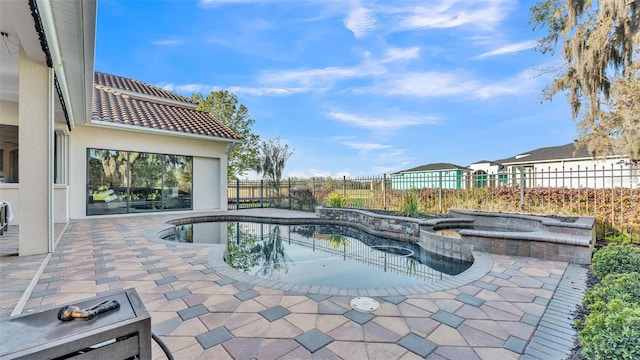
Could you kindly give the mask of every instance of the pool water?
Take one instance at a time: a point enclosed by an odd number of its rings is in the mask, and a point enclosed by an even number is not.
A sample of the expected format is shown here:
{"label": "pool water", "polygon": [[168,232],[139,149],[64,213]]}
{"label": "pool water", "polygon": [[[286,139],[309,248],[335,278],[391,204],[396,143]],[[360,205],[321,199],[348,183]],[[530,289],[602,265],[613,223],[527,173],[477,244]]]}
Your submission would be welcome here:
{"label": "pool water", "polygon": [[471,264],[467,262],[445,260],[433,256],[415,244],[407,242],[373,236],[354,227],[331,225],[283,225],[248,222],[211,222],[176,226],[175,235],[165,239],[183,242],[227,244],[224,260],[234,268],[256,277],[301,284],[336,287],[373,288],[408,286],[434,282],[456,275],[467,269]]}

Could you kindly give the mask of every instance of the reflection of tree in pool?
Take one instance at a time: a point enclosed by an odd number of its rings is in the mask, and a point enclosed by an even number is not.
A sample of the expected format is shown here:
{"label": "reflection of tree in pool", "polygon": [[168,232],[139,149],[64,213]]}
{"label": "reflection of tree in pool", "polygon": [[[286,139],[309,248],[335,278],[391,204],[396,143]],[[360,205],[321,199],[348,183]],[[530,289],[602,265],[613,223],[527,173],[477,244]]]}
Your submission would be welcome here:
{"label": "reflection of tree in pool", "polygon": [[262,263],[260,269],[258,269],[257,274],[263,276],[276,280],[279,279],[278,272],[283,271],[286,273],[288,272],[288,262],[292,264],[292,260],[286,255],[285,250],[280,233],[280,229],[278,225],[275,225],[269,233],[267,239],[259,243],[256,248],[261,253]]}
{"label": "reflection of tree in pool", "polygon": [[247,272],[260,263],[260,256],[258,245],[258,240],[257,236],[241,229],[238,223],[229,222],[227,225],[228,234],[227,243],[227,256],[226,260],[233,268]]}
{"label": "reflection of tree in pool", "polygon": [[[243,229],[239,223],[228,223],[227,228],[228,233],[227,248],[227,262],[234,268],[247,272],[256,267],[260,266],[255,275],[276,279],[280,278],[277,273],[280,271],[288,272],[288,263],[293,261],[286,255],[284,246],[278,225],[273,226],[267,235],[258,236],[249,229]],[[265,224],[259,224],[262,230]]]}
{"label": "reflection of tree in pool", "polygon": [[406,262],[407,274],[410,275],[416,275],[417,273],[417,268],[418,262],[414,259],[410,257],[407,257]]}
{"label": "reflection of tree in pool", "polygon": [[344,247],[349,246],[350,243],[349,238],[339,235],[329,235],[329,236],[328,240],[330,245],[335,249],[338,249],[341,245],[344,249]]}
{"label": "reflection of tree in pool", "polygon": [[337,250],[338,249],[342,246],[343,255],[343,259],[347,260],[346,259],[346,248],[350,245],[350,241],[348,237],[339,235],[329,235],[328,239],[329,243],[333,248]]}

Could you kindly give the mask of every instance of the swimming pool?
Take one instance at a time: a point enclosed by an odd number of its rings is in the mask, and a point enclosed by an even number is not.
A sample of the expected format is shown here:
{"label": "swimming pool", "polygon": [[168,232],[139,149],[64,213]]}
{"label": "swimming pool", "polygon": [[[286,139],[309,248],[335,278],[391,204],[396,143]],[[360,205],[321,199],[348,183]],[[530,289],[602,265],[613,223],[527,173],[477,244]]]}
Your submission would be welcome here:
{"label": "swimming pool", "polygon": [[174,228],[174,235],[164,238],[168,240],[191,243],[227,244],[224,256],[226,263],[238,270],[259,278],[310,285],[357,288],[380,288],[419,285],[449,278],[466,270],[472,263],[440,259],[413,243],[374,236],[351,226],[333,225],[288,225],[253,222],[221,221],[178,225]]}

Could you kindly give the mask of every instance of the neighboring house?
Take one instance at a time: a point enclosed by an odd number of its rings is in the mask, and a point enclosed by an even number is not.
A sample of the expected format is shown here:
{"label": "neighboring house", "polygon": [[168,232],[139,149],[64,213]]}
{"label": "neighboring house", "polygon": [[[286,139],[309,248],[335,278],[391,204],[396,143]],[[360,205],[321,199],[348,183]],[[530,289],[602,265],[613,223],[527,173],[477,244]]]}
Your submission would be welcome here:
{"label": "neighboring house", "polygon": [[577,148],[573,142],[565,145],[541,148],[519,154],[512,157],[494,161],[504,167],[497,173],[505,173],[514,184],[524,180],[526,186],[561,187],[571,188],[586,187],[598,188],[616,186],[628,187],[632,185],[636,188],[639,184],[637,170],[632,171],[627,156],[618,154],[612,154],[604,158],[595,159],[585,147]]}
{"label": "neighboring house", "polygon": [[508,184],[507,181],[508,176],[504,170],[505,169],[504,165],[493,161],[482,160],[469,165],[469,167],[473,172],[470,174],[471,178],[469,181],[475,187],[487,187],[504,186]]}
{"label": "neighboring house", "polygon": [[572,143],[565,145],[541,148],[522,153],[509,158],[493,161],[483,160],[475,162],[466,167],[445,163],[429,164],[397,172],[391,175],[392,189],[401,190],[431,188],[456,189],[508,186],[518,186],[522,182],[527,187],[563,187],[568,188],[589,187],[594,188],[631,187],[636,188],[640,187],[640,169],[630,167],[628,156],[613,154],[602,159],[594,159],[586,148],[578,148]]}
{"label": "neighboring house", "polygon": [[472,170],[468,168],[448,163],[434,163],[416,167],[391,174],[392,190],[429,189],[439,188],[448,189],[461,189],[466,187],[464,182],[468,175]]}
{"label": "neighboring house", "polygon": [[0,27],[3,43],[0,54],[0,200],[10,202],[15,216],[11,225],[19,225],[19,256],[51,252],[55,249],[54,224],[94,215],[135,213],[152,211],[219,210],[227,207],[226,179],[228,146],[241,140],[239,136],[206,113],[195,110],[196,105],[188,99],[142,82],[112,75],[96,73],[94,82],[94,59],[96,16],[96,1],[30,1],[0,1]]}

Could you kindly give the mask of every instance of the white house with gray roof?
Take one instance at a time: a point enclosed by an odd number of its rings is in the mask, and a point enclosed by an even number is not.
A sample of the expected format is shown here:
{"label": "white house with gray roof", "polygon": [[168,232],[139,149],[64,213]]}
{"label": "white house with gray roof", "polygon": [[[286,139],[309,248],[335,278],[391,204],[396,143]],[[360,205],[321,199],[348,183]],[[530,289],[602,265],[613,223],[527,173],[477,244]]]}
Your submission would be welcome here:
{"label": "white house with gray roof", "polygon": [[577,148],[573,142],[564,145],[541,148],[521,153],[508,158],[492,161],[480,161],[470,165],[476,175],[484,173],[497,179],[499,185],[519,184],[523,180],[528,187],[561,187],[572,188],[585,187],[598,188],[616,186],[629,187],[633,185],[635,187],[639,186],[638,174],[637,169],[632,169],[627,155],[612,154],[604,158],[594,158],[585,147]]}
{"label": "white house with gray roof", "polygon": [[484,160],[475,162],[466,167],[448,163],[436,163],[419,166],[391,174],[392,189],[397,190],[439,188],[446,189],[465,189],[483,187],[514,186],[524,183],[526,187],[556,187],[573,188],[588,187],[592,188],[631,187],[636,188],[640,187],[640,169],[631,167],[627,156],[614,154],[601,159],[594,159],[585,148],[578,148],[571,142],[565,145],[541,148],[521,153],[511,157],[494,161]]}

